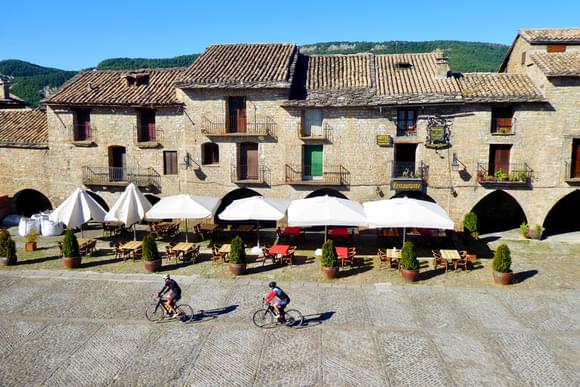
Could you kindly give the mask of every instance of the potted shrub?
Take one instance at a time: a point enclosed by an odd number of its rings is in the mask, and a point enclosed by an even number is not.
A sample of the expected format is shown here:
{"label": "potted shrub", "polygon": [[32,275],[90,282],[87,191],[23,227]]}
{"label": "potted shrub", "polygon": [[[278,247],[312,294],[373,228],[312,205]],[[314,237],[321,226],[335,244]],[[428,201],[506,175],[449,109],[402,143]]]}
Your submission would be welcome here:
{"label": "potted shrub", "polygon": [[478,219],[476,214],[472,212],[469,212],[465,214],[463,222],[464,228],[469,231],[470,234],[472,238],[478,240],[479,236],[477,229],[477,225]]}
{"label": "potted shrub", "polygon": [[39,236],[40,238],[40,234],[37,230],[33,229],[25,236],[26,243],[25,244],[25,251],[35,251],[37,247],[37,243]]}
{"label": "potted shrub", "polygon": [[338,264],[338,258],[335,250],[334,245],[332,240],[327,240],[323,245],[322,249],[322,253],[320,261],[321,265],[321,269],[326,279],[333,279],[337,278],[339,269]]}
{"label": "potted shrub", "polygon": [[76,236],[72,230],[67,230],[64,235],[62,250],[64,263],[65,267],[70,268],[76,268],[80,266],[81,262],[81,257],[79,251],[79,245]]}
{"label": "potted shrub", "polygon": [[4,230],[0,230],[0,262],[4,265],[14,265],[17,261],[16,248],[15,243],[12,239],[8,231]]}
{"label": "potted shrub", "polygon": [[541,239],[541,237],[543,230],[544,230],[542,226],[538,225],[536,225],[532,228],[529,228],[527,232],[527,237],[531,239]]}
{"label": "potted shrub", "polygon": [[154,237],[150,234],[147,234],[144,238],[142,244],[142,255],[146,271],[151,272],[155,272],[159,270],[162,265],[162,260],[157,248],[157,244]]}
{"label": "potted shrub", "polygon": [[232,239],[230,247],[229,260],[229,270],[232,274],[237,275],[241,275],[245,273],[246,267],[246,256],[244,243],[241,237],[237,236]]}
{"label": "potted shrub", "polygon": [[414,282],[419,272],[419,264],[413,243],[410,241],[406,241],[404,244],[400,254],[401,254],[400,263],[401,268],[400,271],[403,278],[408,282]]}
{"label": "potted shrub", "polygon": [[495,283],[499,284],[506,285],[511,283],[513,278],[513,273],[510,268],[511,266],[511,255],[509,247],[505,244],[501,244],[496,249],[492,263],[493,269],[493,276]]}
{"label": "potted shrub", "polygon": [[529,225],[525,222],[519,226],[519,231],[521,235],[524,239],[527,239],[528,237]]}

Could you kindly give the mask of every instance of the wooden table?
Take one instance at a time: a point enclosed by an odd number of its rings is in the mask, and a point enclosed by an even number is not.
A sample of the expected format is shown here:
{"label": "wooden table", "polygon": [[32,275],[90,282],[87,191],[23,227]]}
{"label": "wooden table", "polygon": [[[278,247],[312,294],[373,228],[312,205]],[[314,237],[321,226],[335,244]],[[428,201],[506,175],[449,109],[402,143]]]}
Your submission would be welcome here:
{"label": "wooden table", "polygon": [[219,227],[219,225],[215,224],[199,224],[198,226],[200,231],[205,232],[212,232],[216,231]]}
{"label": "wooden table", "polygon": [[224,244],[220,247],[219,252],[222,254],[228,254],[230,253],[231,245],[229,244]]}
{"label": "wooden table", "polygon": [[142,241],[130,241],[120,246],[120,249],[128,251],[133,251],[141,247],[142,245]]}
{"label": "wooden table", "polygon": [[184,242],[180,242],[171,248],[172,251],[179,253],[183,253],[184,255],[191,251],[195,247],[195,243]]}
{"label": "wooden table", "polygon": [[396,249],[386,249],[386,256],[394,260],[400,259],[400,254],[401,250],[400,249],[394,250]]}
{"label": "wooden table", "polygon": [[79,248],[90,242],[94,240],[94,239],[83,238],[79,238],[77,239],[79,247]]}
{"label": "wooden table", "polygon": [[453,261],[454,260],[459,260],[462,258],[457,250],[440,250],[441,256],[442,258]]}
{"label": "wooden table", "polygon": [[83,250],[85,250],[89,244],[94,243],[96,244],[96,239],[78,238],[77,241],[79,246],[79,250],[81,253],[81,255],[88,254],[92,254],[97,249],[90,249],[93,251],[87,251],[83,252]]}
{"label": "wooden table", "polygon": [[269,253],[272,255],[276,255],[279,254],[283,256],[289,255],[288,254],[290,246],[288,245],[282,245],[276,244],[278,245],[274,245],[269,249]]}
{"label": "wooden table", "polygon": [[254,226],[252,225],[240,225],[236,227],[235,231],[239,233],[251,232],[254,231]]}

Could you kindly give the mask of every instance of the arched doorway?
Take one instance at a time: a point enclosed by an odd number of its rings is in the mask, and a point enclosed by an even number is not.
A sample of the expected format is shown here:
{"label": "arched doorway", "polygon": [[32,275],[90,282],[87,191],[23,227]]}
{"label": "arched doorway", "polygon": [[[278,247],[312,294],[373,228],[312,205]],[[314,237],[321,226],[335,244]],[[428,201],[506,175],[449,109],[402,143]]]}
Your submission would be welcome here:
{"label": "arched doorway", "polygon": [[49,199],[42,193],[33,189],[25,189],[15,194],[11,203],[11,212],[20,215],[28,217],[41,211],[54,209]]}
{"label": "arched doorway", "polygon": [[[235,200],[241,199],[254,196],[263,196],[257,192],[247,188],[240,188],[230,192],[223,197],[214,217],[214,223],[219,224],[233,224],[244,223],[246,222],[241,222],[223,221],[218,218],[218,214],[222,212],[225,208]],[[266,223],[273,223],[271,222],[263,222]]]}
{"label": "arched doorway", "polygon": [[509,230],[518,228],[523,223],[527,221],[524,211],[516,200],[510,195],[502,190],[498,190],[491,193],[483,198],[474,206],[472,210],[478,217],[478,231],[482,234]]}
{"label": "arched doorway", "polygon": [[333,189],[327,188],[323,188],[312,192],[305,197],[305,198],[309,198],[323,196],[327,195],[331,197],[335,197],[344,199],[348,199],[345,195],[338,191]]}
{"label": "arched doorway", "polygon": [[86,191],[90,197],[91,196],[105,211],[109,211],[110,208],[109,207],[105,200],[102,197],[95,193],[90,191]]}
{"label": "arched doorway", "polygon": [[144,194],[144,195],[150,203],[152,205],[154,205],[161,200],[158,196],[151,194]]}
{"label": "arched doorway", "polygon": [[544,221],[543,227],[545,228],[543,235],[545,236],[576,231],[580,231],[580,190],[577,189],[565,196],[556,203],[549,212]]}
{"label": "arched doorway", "polygon": [[428,195],[426,193],[419,191],[401,191],[392,196],[392,198],[399,198],[406,197],[414,199],[426,201],[434,203],[436,203],[436,201]]}

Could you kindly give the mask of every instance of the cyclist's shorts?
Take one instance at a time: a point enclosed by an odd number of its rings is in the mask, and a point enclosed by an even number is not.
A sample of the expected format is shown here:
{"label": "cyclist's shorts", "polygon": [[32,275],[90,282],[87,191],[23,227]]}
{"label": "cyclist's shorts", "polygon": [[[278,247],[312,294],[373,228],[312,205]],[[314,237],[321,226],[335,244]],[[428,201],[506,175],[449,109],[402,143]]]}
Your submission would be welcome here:
{"label": "cyclist's shorts", "polygon": [[180,300],[182,295],[174,293],[173,291],[169,291],[167,294],[167,298],[170,298],[174,303]]}
{"label": "cyclist's shorts", "polygon": [[282,308],[286,306],[290,301],[290,299],[288,298],[284,300],[279,300],[276,302],[276,306],[280,308]]}

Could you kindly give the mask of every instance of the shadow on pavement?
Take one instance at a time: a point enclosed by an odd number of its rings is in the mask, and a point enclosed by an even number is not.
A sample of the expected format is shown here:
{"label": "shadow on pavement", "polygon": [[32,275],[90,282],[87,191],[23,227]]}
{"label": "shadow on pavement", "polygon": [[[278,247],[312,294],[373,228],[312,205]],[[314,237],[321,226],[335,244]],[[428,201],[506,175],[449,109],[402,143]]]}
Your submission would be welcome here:
{"label": "shadow on pavement", "polygon": [[331,312],[322,312],[324,313],[306,315],[304,316],[304,320],[302,326],[299,328],[303,328],[315,326],[322,324],[323,322],[328,320],[333,316],[335,312],[333,311],[329,311]]}
{"label": "shadow on pavement", "polygon": [[44,257],[32,259],[16,260],[18,261],[14,264],[17,265],[25,265],[36,264],[45,262],[49,261],[62,259],[61,257],[57,256],[47,256],[49,257]]}
{"label": "shadow on pavement", "polygon": [[525,281],[530,278],[531,278],[537,274],[538,274],[538,270],[533,269],[535,270],[531,270],[515,273],[514,272],[513,283],[520,283]]}
{"label": "shadow on pavement", "polygon": [[208,310],[201,310],[195,315],[194,322],[200,322],[212,320],[217,318],[222,315],[228,314],[236,310],[240,306],[236,304],[220,308]]}

